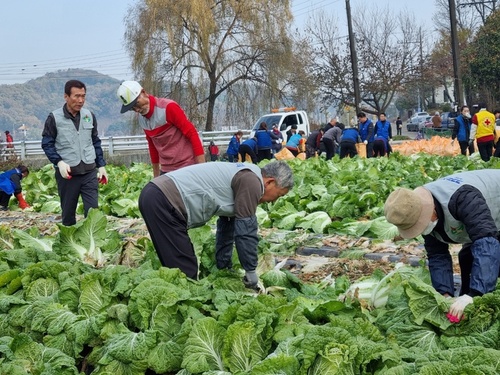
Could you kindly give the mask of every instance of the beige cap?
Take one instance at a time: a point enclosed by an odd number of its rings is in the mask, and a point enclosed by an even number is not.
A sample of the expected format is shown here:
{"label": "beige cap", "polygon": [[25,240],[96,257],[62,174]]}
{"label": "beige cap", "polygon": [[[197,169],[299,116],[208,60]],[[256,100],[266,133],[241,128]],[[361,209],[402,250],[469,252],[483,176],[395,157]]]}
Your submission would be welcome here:
{"label": "beige cap", "polygon": [[416,237],[424,231],[430,222],[434,211],[434,201],[431,192],[423,187],[418,187],[413,190],[405,188],[399,188],[392,192],[387,199],[384,206],[384,213],[387,221],[395,225],[398,229],[401,236],[408,239]]}

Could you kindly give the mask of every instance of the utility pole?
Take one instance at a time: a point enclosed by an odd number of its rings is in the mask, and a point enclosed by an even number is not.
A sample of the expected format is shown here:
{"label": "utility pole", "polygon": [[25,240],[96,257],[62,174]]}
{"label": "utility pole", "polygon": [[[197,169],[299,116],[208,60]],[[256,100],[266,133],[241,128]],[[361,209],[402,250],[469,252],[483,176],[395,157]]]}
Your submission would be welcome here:
{"label": "utility pole", "polygon": [[456,11],[455,0],[449,0],[449,8],[450,18],[451,34],[452,54],[454,74],[454,82],[455,100],[457,107],[457,111],[463,103],[462,85],[460,64],[459,53],[459,49],[457,28]]}
{"label": "utility pole", "polygon": [[419,106],[418,111],[424,111],[425,103],[424,89],[422,84],[423,80],[423,49],[422,30],[420,26],[419,28],[419,58],[420,80],[419,87],[418,108]]}
{"label": "utility pole", "polygon": [[350,44],[351,62],[353,72],[353,76],[354,94],[355,99],[356,115],[360,110],[360,101],[361,103],[360,95],[359,80],[357,60],[356,50],[355,43],[355,39],[352,26],[351,11],[350,4],[350,0],[346,0],[346,7],[348,26],[349,40]]}

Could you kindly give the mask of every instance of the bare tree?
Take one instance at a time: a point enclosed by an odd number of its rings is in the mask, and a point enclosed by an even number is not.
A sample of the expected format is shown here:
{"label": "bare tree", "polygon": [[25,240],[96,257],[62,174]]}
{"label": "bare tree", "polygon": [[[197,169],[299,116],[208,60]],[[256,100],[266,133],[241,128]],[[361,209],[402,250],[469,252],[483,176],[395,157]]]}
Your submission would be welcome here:
{"label": "bare tree", "polygon": [[[283,81],[283,62],[289,63],[291,54],[291,42],[288,36],[289,25],[292,18],[288,0],[146,0],[141,0],[135,7],[126,20],[128,30],[125,36],[128,48],[133,58],[133,68],[136,74],[148,88],[162,94],[170,94],[176,98],[183,97],[183,104],[188,103],[189,116],[200,121],[205,117],[205,130],[212,130],[217,99],[238,83],[251,82],[258,86],[269,88],[271,95],[279,96],[280,86]],[[172,83],[169,89],[165,93],[165,83]]]}
{"label": "bare tree", "polygon": [[[367,113],[375,114],[384,112],[393,99],[395,93],[407,83],[419,78],[419,73],[421,69],[422,49],[419,40],[419,30],[415,24],[412,17],[406,13],[401,13],[397,16],[391,13],[388,9],[382,10],[375,8],[363,8],[356,11],[357,16],[354,21],[362,106]],[[334,26],[330,24],[324,15],[319,15],[310,30],[315,48],[314,63],[317,79],[322,83],[324,98],[327,102],[338,102],[345,105],[354,106],[353,80],[351,66],[351,59],[346,39],[339,36]]]}
{"label": "bare tree", "polygon": [[[439,34],[439,38],[432,50],[427,68],[427,76],[434,77],[434,81],[439,84],[444,86],[445,94],[451,99],[451,94],[448,87],[449,80],[454,74],[453,69],[452,52],[451,48],[452,44],[450,30],[449,0],[435,0],[437,10],[433,18],[436,30]],[[478,31],[484,23],[487,17],[498,8],[500,4],[500,0],[456,0],[457,22],[459,50],[465,52],[472,41],[473,41]],[[465,78],[469,77],[471,74],[468,60],[465,53],[460,53],[462,72]],[[465,94],[469,102],[472,95],[469,78],[464,80]]]}

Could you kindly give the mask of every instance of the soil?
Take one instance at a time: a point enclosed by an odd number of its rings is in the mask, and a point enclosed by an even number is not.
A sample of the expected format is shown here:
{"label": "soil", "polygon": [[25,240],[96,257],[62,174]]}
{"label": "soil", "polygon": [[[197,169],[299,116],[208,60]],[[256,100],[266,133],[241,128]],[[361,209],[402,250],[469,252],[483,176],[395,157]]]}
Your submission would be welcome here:
{"label": "soil", "polygon": [[[376,241],[365,237],[357,238],[333,235],[324,237],[313,236],[317,239],[313,245],[299,245],[298,250],[305,248],[316,249],[318,254],[305,256],[297,254],[290,256],[284,256],[276,255],[276,261],[287,259],[286,267],[304,281],[317,283],[328,277],[347,276],[350,281],[354,281],[364,276],[368,276],[378,269],[386,273],[390,272],[398,262],[409,263],[409,260],[425,260],[425,252],[422,244],[417,241],[403,241],[399,238],[392,241]],[[61,220],[60,215],[33,212],[28,209],[24,211],[0,211],[0,227],[6,225],[13,229],[27,230],[32,227],[38,228],[40,235],[55,236],[58,231],[57,223]],[[132,240],[149,235],[142,219],[118,218],[108,216],[108,227],[114,228],[127,240]],[[455,272],[460,273],[456,259],[460,246],[452,246],[451,250],[454,261]],[[262,230],[261,235],[265,237],[269,234],[269,230]],[[299,236],[304,242],[304,233]],[[322,256],[322,251],[330,256]],[[333,251],[335,256],[331,256]],[[372,259],[367,259],[368,255]]]}

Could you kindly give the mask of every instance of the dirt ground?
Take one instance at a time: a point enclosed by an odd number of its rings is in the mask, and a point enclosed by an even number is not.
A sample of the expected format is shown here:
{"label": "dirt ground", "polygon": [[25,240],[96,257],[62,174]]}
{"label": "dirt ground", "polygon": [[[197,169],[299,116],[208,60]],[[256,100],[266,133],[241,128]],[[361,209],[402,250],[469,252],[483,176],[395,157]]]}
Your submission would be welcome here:
{"label": "dirt ground", "polygon": [[[305,282],[318,282],[328,277],[346,276],[352,281],[371,274],[378,268],[388,274],[398,262],[409,263],[408,259],[426,259],[422,244],[416,241],[407,242],[393,241],[373,241],[368,238],[351,238],[344,236],[329,236],[319,239],[315,244],[306,246],[310,249],[321,247],[327,251],[331,249],[335,250],[337,256],[325,256],[314,254],[305,256],[297,254],[285,257],[289,260],[285,266]],[[39,213],[27,210],[23,211],[14,211],[0,212],[0,226],[6,225],[12,228],[24,230],[33,227],[37,227],[41,235],[54,236],[58,230],[56,223],[60,221],[60,215]],[[108,226],[113,228],[126,238],[132,239],[149,235],[142,219],[135,219],[108,217]],[[455,265],[455,272],[459,273],[456,257],[460,248],[454,245],[451,249]],[[261,235],[265,237],[268,233],[263,229]],[[276,256],[277,260],[283,260],[285,256]],[[372,259],[367,259],[370,254]]]}

